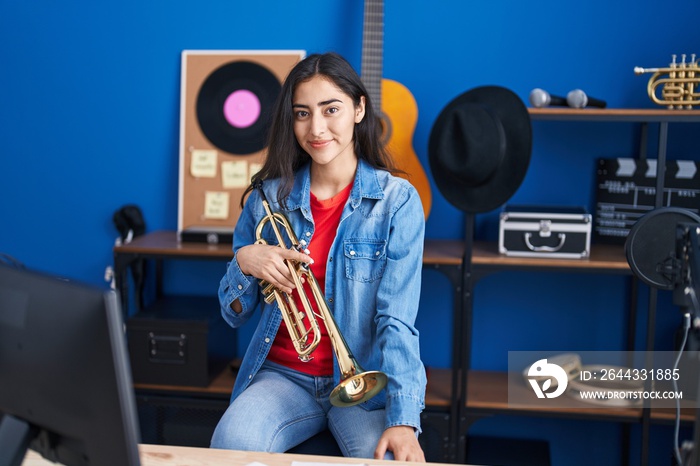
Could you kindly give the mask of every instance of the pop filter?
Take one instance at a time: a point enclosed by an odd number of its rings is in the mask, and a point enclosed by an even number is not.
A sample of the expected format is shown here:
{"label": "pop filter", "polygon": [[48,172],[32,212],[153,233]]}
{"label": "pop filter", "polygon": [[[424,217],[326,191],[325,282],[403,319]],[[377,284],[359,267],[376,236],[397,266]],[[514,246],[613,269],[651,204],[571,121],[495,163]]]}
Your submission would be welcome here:
{"label": "pop filter", "polygon": [[673,290],[678,280],[679,264],[676,254],[676,232],[677,224],[681,222],[700,222],[700,217],[692,212],[684,209],[672,207],[662,207],[651,211],[640,218],[631,228],[625,243],[625,252],[629,266],[634,274],[645,283],[656,288],[666,290]]}

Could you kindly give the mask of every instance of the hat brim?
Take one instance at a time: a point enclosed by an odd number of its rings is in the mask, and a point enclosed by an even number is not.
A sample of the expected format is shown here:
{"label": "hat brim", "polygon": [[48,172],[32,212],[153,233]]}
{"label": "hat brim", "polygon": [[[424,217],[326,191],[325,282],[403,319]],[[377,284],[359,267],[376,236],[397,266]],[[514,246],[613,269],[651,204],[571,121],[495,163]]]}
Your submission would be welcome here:
{"label": "hat brim", "polygon": [[[429,140],[429,161],[432,174],[439,190],[446,200],[462,211],[475,213],[488,212],[501,206],[517,191],[525,177],[530,161],[532,146],[532,133],[530,117],[526,106],[518,96],[508,89],[497,86],[482,86],[470,90],[453,99],[440,113],[433,126]],[[483,183],[477,186],[462,182],[451,173],[447,173],[440,159],[445,156],[443,138],[450,137],[451,132],[449,125],[453,113],[462,106],[477,104],[487,106],[492,113],[499,118],[504,130],[506,149],[498,169]],[[473,156],[473,154],[448,154],[452,157]],[[489,157],[489,154],[477,154],[481,157]]]}

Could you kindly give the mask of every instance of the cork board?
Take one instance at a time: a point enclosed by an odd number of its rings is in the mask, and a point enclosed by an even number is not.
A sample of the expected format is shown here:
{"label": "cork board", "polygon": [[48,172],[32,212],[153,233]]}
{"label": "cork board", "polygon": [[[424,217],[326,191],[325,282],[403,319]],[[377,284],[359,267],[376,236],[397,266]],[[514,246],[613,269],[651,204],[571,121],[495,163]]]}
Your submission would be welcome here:
{"label": "cork board", "polygon": [[260,51],[206,51],[184,50],[181,57],[181,89],[178,224],[178,237],[184,241],[197,241],[213,243],[230,241],[235,224],[240,214],[240,199],[252,176],[264,162],[266,138],[273,105],[280,91],[282,83],[293,66],[304,57],[305,52],[300,50]]}

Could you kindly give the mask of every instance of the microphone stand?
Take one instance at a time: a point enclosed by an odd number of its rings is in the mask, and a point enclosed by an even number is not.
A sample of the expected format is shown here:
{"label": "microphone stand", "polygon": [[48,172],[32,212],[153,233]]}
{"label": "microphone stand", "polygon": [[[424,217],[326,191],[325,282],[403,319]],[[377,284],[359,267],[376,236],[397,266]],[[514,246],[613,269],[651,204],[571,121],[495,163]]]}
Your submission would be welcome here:
{"label": "microphone stand", "polygon": [[458,462],[463,462],[462,458],[466,459],[467,438],[466,405],[468,385],[467,378],[470,365],[472,322],[473,300],[473,285],[472,260],[474,244],[475,220],[475,213],[465,212],[465,235],[464,248],[461,267],[459,312],[457,317],[458,323],[453,331],[453,344],[455,348],[453,355],[453,365],[452,384],[455,402],[451,410],[451,431],[457,450]]}
{"label": "microphone stand", "polygon": [[[700,223],[679,223],[676,232],[676,249],[677,255],[681,260],[681,278],[678,285],[674,288],[673,295],[674,303],[678,305],[693,317],[697,317],[700,312],[700,306],[698,302],[700,294],[700,247]],[[689,447],[689,456],[682,463],[696,466],[700,466],[700,399],[696,401],[693,441]],[[697,382],[696,397],[700,395],[700,375]],[[700,358],[694,362],[700,366]],[[678,350],[683,352],[683,347]]]}

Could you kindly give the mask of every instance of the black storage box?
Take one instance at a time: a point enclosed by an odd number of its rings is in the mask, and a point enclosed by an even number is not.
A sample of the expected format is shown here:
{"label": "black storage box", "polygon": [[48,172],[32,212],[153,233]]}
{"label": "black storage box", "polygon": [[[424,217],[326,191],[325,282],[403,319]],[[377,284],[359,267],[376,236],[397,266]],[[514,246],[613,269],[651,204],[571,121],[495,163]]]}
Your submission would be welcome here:
{"label": "black storage box", "polygon": [[186,296],[162,298],[151,307],[127,319],[127,337],[133,383],[167,385],[208,386],[212,378],[221,372],[236,355],[236,331],[223,320],[217,298]]}
{"label": "black storage box", "polygon": [[499,235],[499,252],[508,256],[533,257],[578,258],[586,258],[590,255],[591,217],[583,207],[519,206],[506,206],[500,216]]}

